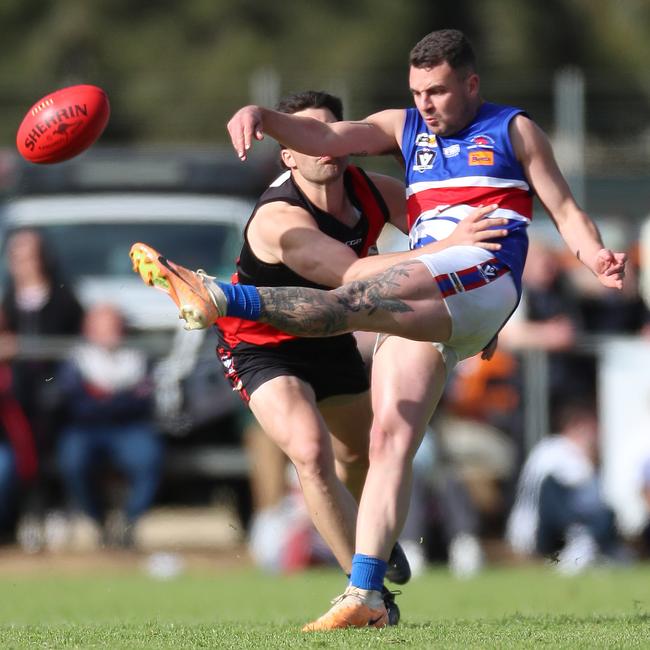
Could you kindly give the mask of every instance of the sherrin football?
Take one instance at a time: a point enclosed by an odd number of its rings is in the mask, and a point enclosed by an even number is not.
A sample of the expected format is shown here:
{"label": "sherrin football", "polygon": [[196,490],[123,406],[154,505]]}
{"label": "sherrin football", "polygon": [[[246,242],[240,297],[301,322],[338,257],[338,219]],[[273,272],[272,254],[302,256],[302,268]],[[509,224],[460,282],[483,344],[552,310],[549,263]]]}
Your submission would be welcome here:
{"label": "sherrin football", "polygon": [[57,90],[47,95],[37,102],[28,111],[18,129],[16,141],[18,151],[28,161],[41,164],[57,163],[72,158],[92,145],[100,136],[107,124],[110,113],[109,101],[105,92],[99,87],[92,85],[74,85]]}

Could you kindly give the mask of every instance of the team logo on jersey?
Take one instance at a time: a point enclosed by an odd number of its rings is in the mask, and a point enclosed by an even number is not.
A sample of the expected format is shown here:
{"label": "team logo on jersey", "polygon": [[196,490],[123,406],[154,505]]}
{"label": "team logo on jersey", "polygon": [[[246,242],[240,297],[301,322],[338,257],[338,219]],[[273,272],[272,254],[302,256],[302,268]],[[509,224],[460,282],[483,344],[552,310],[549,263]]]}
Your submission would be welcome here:
{"label": "team logo on jersey", "polygon": [[493,149],[495,146],[495,142],[493,138],[485,134],[481,134],[470,139],[471,145],[468,145],[467,149],[476,149],[480,148],[487,149]]}
{"label": "team logo on jersey", "polygon": [[427,132],[423,132],[416,135],[415,144],[420,147],[438,147],[437,143],[436,136]]}
{"label": "team logo on jersey", "polygon": [[490,166],[494,164],[494,151],[469,151],[468,164],[471,166]]}
{"label": "team logo on jersey", "polygon": [[437,153],[435,149],[427,148],[424,148],[417,150],[415,155],[416,159],[413,169],[415,171],[421,172],[432,169],[435,158]]}
{"label": "team logo on jersey", "polygon": [[487,282],[494,280],[497,276],[497,271],[496,267],[492,264],[488,263],[484,263],[477,267],[480,273]]}
{"label": "team logo on jersey", "polygon": [[446,158],[450,158],[459,155],[460,151],[460,144],[453,144],[442,149],[443,154]]}

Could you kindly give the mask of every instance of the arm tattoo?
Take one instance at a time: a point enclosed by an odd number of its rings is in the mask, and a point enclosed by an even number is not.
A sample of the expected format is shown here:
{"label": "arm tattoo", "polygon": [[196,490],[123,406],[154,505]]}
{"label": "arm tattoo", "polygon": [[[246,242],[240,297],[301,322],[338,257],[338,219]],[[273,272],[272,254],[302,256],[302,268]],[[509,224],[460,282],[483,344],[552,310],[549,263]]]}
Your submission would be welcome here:
{"label": "arm tattoo", "polygon": [[[369,123],[364,121],[352,121],[349,123],[356,125],[358,125],[368,127],[372,127],[372,124]],[[369,155],[367,151],[361,151],[357,152],[354,152],[349,155],[360,157],[366,157]]]}
{"label": "arm tattoo", "polygon": [[412,308],[399,296],[405,292],[401,289],[409,278],[409,267],[415,262],[408,262],[394,266],[371,278],[352,282],[332,291],[326,291],[301,287],[259,287],[261,302],[260,320],[291,334],[309,337],[332,336],[356,330],[381,331],[387,314],[413,312]]}

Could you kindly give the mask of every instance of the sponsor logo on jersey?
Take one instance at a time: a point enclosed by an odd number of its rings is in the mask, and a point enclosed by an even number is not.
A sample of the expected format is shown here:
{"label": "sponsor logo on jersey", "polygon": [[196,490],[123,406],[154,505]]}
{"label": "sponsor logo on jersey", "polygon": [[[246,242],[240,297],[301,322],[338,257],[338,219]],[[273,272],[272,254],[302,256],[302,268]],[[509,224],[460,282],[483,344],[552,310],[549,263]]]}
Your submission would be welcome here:
{"label": "sponsor logo on jersey", "polygon": [[459,155],[460,151],[460,144],[453,144],[442,149],[443,154],[446,158],[450,158]]}
{"label": "sponsor logo on jersey", "polygon": [[437,147],[436,135],[425,132],[416,135],[415,144],[420,147]]}
{"label": "sponsor logo on jersey", "polygon": [[494,151],[470,151],[469,153],[468,164],[471,166],[490,166],[494,164]]}
{"label": "sponsor logo on jersey", "polygon": [[416,159],[413,169],[415,171],[421,172],[432,169],[435,158],[437,153],[435,149],[427,148],[424,148],[417,150],[415,155]]}
{"label": "sponsor logo on jersey", "polygon": [[345,244],[352,248],[362,243],[362,238],[358,238],[356,239],[350,240],[345,242]]}
{"label": "sponsor logo on jersey", "polygon": [[495,146],[495,142],[493,138],[485,134],[481,134],[470,139],[471,145],[468,145],[467,149],[475,149],[479,148],[488,149],[493,149]]}

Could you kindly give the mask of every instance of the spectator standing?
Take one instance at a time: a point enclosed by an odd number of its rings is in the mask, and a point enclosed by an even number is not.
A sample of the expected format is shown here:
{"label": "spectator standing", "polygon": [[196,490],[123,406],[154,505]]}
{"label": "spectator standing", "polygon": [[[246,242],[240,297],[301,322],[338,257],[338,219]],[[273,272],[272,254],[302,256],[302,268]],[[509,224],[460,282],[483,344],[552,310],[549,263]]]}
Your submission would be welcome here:
{"label": "spectator standing", "polygon": [[542,349],[549,353],[549,368],[550,407],[554,408],[567,394],[591,394],[595,388],[587,377],[593,377],[593,373],[584,372],[583,360],[574,354],[575,345],[583,326],[581,315],[578,305],[578,296],[563,268],[559,253],[543,241],[531,240],[522,280],[523,291],[521,301],[513,316],[500,333],[499,341],[507,349],[515,351],[526,349]]}
{"label": "spectator standing", "polygon": [[8,364],[0,364],[0,540],[11,540],[11,530],[16,509],[19,486],[21,482],[30,482],[37,472],[37,457],[32,432],[26,417],[11,390],[11,373]]}
{"label": "spectator standing", "polygon": [[32,347],[38,336],[38,346],[47,349],[47,336],[74,336],[79,334],[83,315],[82,309],[73,292],[61,277],[51,251],[41,232],[33,229],[20,229],[12,232],[8,237],[5,251],[8,276],[2,300],[2,319],[0,331],[0,356],[9,362],[11,373],[11,391],[26,416],[34,437],[39,470],[25,474],[25,495],[18,535],[20,543],[27,551],[39,551],[43,544],[42,520],[47,506],[49,490],[46,471],[53,448],[57,424],[50,397],[57,366],[55,355],[37,356]]}

